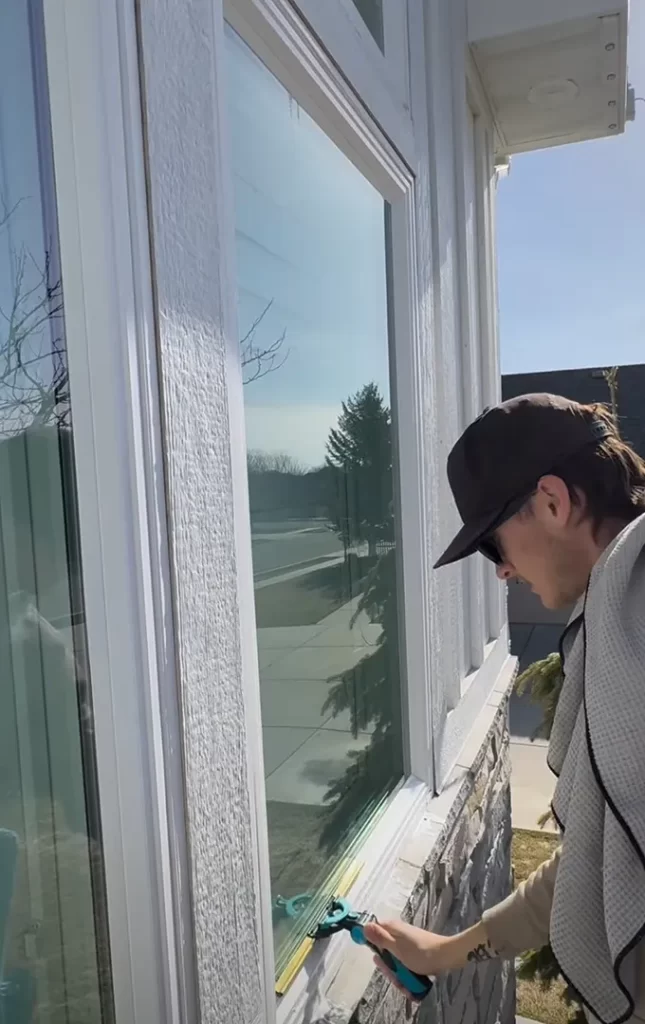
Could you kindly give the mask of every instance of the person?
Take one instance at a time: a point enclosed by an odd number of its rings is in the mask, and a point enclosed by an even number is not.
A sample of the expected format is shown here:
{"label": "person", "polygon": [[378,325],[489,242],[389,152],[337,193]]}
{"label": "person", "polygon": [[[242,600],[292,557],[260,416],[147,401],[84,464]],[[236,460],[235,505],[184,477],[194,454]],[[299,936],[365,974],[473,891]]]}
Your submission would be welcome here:
{"label": "person", "polygon": [[377,947],[390,951],[411,969],[434,976],[494,957],[510,958],[550,943],[563,976],[577,993],[589,1018],[611,1024],[645,1020],[645,711],[645,461],[620,438],[614,418],[604,406],[580,404],[554,395],[536,394],[512,399],[484,412],[461,436],[448,459],[449,482],[464,525],[436,566],[444,566],[478,552],[495,562],[501,580],[520,579],[529,585],[549,610],[577,605],[562,638],[563,683],[551,735],[547,762],[557,778],[552,808],[562,834],[561,848],[503,903],[485,910],[479,923],[459,935],[440,936],[398,921],[370,924],[365,934]]}

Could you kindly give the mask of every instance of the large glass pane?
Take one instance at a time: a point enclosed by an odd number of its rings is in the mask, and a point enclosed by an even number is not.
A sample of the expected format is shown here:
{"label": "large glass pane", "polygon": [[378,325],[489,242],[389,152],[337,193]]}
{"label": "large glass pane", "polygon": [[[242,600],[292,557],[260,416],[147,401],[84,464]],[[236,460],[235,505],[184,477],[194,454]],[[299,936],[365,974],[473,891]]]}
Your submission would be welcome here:
{"label": "large glass pane", "polygon": [[381,49],[384,49],[383,16],[383,0],[353,0],[365,23]]}
{"label": "large glass pane", "polygon": [[398,630],[389,367],[385,203],[380,195],[234,33],[228,32],[228,62],[235,189],[239,315],[244,383],[256,610],[276,944],[279,967],[285,964],[361,835],[402,775]]}
{"label": "large glass pane", "polygon": [[31,0],[8,0],[0,5],[0,666],[0,1023],[5,1024],[94,1024],[113,1020],[98,806],[95,779],[90,681],[86,653],[74,477],[73,448],[57,238],[41,9]]}

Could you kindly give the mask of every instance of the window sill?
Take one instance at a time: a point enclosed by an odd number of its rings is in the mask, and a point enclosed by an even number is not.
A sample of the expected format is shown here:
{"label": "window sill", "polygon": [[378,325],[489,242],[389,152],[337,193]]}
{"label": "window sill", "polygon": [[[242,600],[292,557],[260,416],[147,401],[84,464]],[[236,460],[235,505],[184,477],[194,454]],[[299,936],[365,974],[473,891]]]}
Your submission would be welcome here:
{"label": "window sill", "polygon": [[[472,784],[483,765],[493,738],[507,712],[507,699],[515,677],[516,659],[507,657],[484,705],[478,713],[440,795],[434,796],[420,780],[411,777],[397,793],[387,814],[375,829],[363,852],[364,869],[348,896],[351,903],[358,910],[370,910],[382,919],[397,918],[412,919],[422,899],[427,876],[445,848],[446,842],[472,791]],[[373,986],[384,988],[385,982],[375,975],[371,956],[343,933],[317,945],[289,991],[278,1003],[276,1016],[277,1024],[344,1024],[349,1021],[358,1004]]]}

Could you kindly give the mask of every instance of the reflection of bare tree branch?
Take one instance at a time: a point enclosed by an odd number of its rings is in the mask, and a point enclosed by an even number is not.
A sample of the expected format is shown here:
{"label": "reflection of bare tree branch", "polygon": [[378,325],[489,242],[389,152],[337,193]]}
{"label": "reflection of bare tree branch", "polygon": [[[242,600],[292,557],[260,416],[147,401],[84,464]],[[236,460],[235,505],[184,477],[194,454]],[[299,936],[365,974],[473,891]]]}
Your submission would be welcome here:
{"label": "reflection of bare tree branch", "polygon": [[10,208],[7,207],[4,197],[0,194],[0,229],[4,227],[12,215],[20,205],[22,201],[22,199],[17,200],[15,204]]}
{"label": "reflection of bare tree branch", "polygon": [[255,339],[256,331],[274,303],[271,299],[240,341],[241,353],[241,361],[244,372],[243,384],[247,384],[263,377],[281,367],[288,357],[290,351],[282,352],[286,334],[286,329],[270,346],[263,348],[257,345]]}
{"label": "reflection of bare tree branch", "polygon": [[[14,285],[10,309],[0,308],[0,436],[10,436],[30,426],[52,424],[69,427],[70,413],[68,376],[63,339],[52,333],[51,325],[63,317],[62,289],[60,280],[52,281],[51,256],[46,252],[42,268],[26,248],[17,251],[9,249],[9,276]],[[0,196],[0,229],[5,228],[23,200],[19,200],[10,209]]]}

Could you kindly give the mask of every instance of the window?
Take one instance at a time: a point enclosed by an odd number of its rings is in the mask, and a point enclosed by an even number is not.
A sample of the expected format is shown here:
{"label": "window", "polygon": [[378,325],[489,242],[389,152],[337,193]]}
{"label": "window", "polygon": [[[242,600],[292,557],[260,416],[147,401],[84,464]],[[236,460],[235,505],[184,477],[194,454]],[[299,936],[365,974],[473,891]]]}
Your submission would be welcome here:
{"label": "window", "polygon": [[0,658],[3,668],[0,705],[0,1019],[21,1024],[34,1020],[48,1024],[112,1021],[109,953],[94,751],[90,674],[87,662],[73,457],[73,442],[54,193],[41,12],[37,3],[18,0],[3,7],[0,19],[0,486]]}
{"label": "window", "polygon": [[382,197],[320,129],[231,29],[227,31],[227,48],[235,198],[239,327],[244,386],[253,559],[275,942],[278,974],[294,951],[356,843],[403,775],[393,457],[388,331],[386,244],[387,207]]}
{"label": "window", "polygon": [[383,26],[383,0],[353,0],[363,19],[380,48],[384,49]]}

